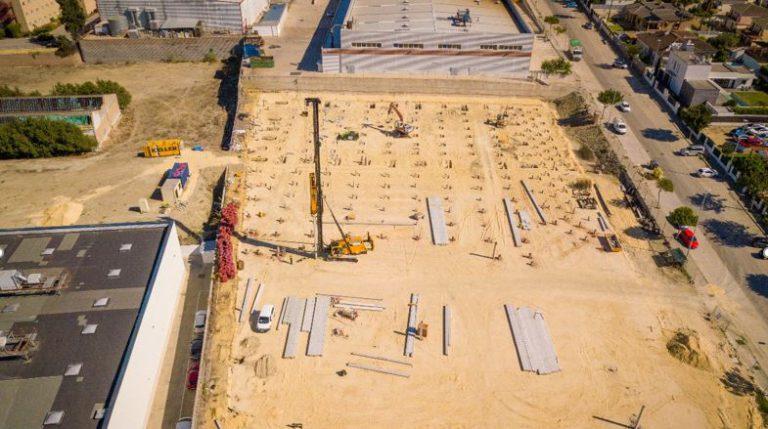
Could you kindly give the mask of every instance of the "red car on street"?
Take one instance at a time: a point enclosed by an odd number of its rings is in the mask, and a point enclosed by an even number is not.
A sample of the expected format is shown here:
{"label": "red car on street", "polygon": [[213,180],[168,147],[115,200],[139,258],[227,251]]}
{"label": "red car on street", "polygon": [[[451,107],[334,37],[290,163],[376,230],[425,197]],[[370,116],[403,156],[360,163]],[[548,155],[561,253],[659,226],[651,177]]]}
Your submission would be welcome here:
{"label": "red car on street", "polygon": [[199,363],[193,360],[192,363],[189,367],[187,373],[186,388],[190,390],[196,390],[199,374]]}
{"label": "red car on street", "polygon": [[686,248],[692,249],[696,249],[699,245],[698,239],[696,237],[694,232],[691,228],[686,226],[682,226],[675,236]]}

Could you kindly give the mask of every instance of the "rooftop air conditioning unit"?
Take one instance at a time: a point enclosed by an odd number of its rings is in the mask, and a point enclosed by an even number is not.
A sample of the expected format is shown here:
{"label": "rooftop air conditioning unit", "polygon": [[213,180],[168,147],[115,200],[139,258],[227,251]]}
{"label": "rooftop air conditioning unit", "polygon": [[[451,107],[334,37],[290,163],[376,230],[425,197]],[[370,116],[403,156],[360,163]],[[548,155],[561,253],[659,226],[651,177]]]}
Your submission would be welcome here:
{"label": "rooftop air conditioning unit", "polygon": [[158,20],[150,20],[149,23],[149,29],[155,31],[160,30],[161,24],[162,23]]}

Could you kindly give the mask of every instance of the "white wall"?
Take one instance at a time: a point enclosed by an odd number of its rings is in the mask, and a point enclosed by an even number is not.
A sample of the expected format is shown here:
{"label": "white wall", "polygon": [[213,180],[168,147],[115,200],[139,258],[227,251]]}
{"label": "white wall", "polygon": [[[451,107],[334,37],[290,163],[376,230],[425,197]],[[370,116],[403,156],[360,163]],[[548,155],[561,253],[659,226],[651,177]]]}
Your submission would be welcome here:
{"label": "white wall", "polygon": [[162,249],[137,322],[134,335],[124,358],[127,362],[117,380],[115,389],[107,411],[103,427],[109,429],[133,429],[145,427],[150,414],[167,347],[171,338],[172,327],[186,276],[185,267],[175,225],[171,225],[166,234],[166,241]]}

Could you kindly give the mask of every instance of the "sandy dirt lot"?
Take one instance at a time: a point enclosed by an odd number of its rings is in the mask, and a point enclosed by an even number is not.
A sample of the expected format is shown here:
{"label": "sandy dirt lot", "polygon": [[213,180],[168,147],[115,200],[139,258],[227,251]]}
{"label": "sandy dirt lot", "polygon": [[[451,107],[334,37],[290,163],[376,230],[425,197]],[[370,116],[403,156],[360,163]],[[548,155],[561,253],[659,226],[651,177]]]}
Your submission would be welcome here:
{"label": "sandy dirt lot", "polygon": [[[392,95],[320,95],[324,193],[346,231],[354,235],[370,233],[376,244],[375,251],[359,256],[359,263],[318,261],[301,255],[312,248],[313,230],[309,207],[308,173],[312,170],[311,119],[301,93],[265,93],[250,98],[251,127],[246,140],[246,181],[239,256],[245,263],[234,300],[239,308],[247,277],[265,285],[259,306],[270,302],[278,307],[286,296],[310,298],[319,293],[377,298],[385,311],[362,311],[354,321],[335,315],[328,318],[323,357],[306,357],[307,333],[300,334],[297,358],[282,359],[287,325],[257,335],[247,317],[238,325],[234,308],[230,326],[217,326],[212,336],[233,336],[232,359],[210,361],[228,374],[225,388],[214,386],[225,399],[204,410],[204,425],[215,419],[225,428],[282,427],[296,422],[312,428],[472,427],[571,428],[614,427],[594,416],[625,423],[644,405],[643,427],[748,427],[758,421],[750,399],[729,394],[717,379],[730,367],[728,346],[703,317],[704,308],[689,285],[674,281],[653,265],[646,244],[629,233],[637,226],[629,213],[619,209],[607,220],[625,244],[625,252],[607,253],[600,247],[597,210],[578,208],[569,184],[584,177],[599,181],[609,201],[621,199],[614,179],[588,176],[578,163],[550,105],[533,99],[411,97],[397,99],[407,121],[417,127],[412,138],[398,139],[389,135],[396,117],[386,114]],[[503,304],[538,307],[547,321],[562,371],[548,376],[521,372]],[[697,368],[668,354],[666,342],[680,327],[697,331],[702,357]],[[413,358],[403,356],[410,293],[421,294],[418,319],[430,325],[427,337],[417,342]],[[427,196],[442,197],[451,242],[446,246],[433,246],[426,208]],[[534,221],[522,247],[514,247],[501,198],[512,198],[518,210],[529,212]],[[448,357],[442,354],[442,307],[453,309],[452,344]],[[549,221],[540,223],[520,183],[524,180],[532,188]],[[348,367],[348,361],[407,372],[409,379]],[[369,353],[410,362],[410,367],[352,356],[351,352]],[[498,130],[483,122],[506,110],[511,117],[508,127]],[[256,360],[269,355],[274,375],[256,374]],[[338,141],[335,136],[347,129],[361,133],[358,141]],[[340,238],[335,225],[326,224],[326,240]],[[283,256],[275,256],[275,245],[287,250]]]}
{"label": "sandy dirt lot", "polygon": [[[133,102],[124,112],[120,124],[100,152],[77,157],[35,160],[0,161],[0,211],[3,215],[0,227],[17,227],[147,220],[170,215],[191,231],[200,232],[210,212],[212,191],[226,164],[237,162],[237,158],[219,149],[227,114],[218,102],[220,81],[215,78],[216,65],[186,63],[182,64],[155,64],[44,68],[20,67],[4,70],[0,82],[29,91],[38,90],[46,94],[56,82],[72,83],[98,79],[114,80],[126,87],[133,95]],[[156,190],[163,179],[164,171],[179,161],[189,162],[192,172],[191,184],[180,202],[161,214],[162,203]],[[182,138],[187,146],[181,157],[147,159],[137,156],[147,139]],[[151,213],[139,214],[137,210],[139,199],[151,197],[150,201]],[[204,146],[203,153],[188,150],[195,145]]]}

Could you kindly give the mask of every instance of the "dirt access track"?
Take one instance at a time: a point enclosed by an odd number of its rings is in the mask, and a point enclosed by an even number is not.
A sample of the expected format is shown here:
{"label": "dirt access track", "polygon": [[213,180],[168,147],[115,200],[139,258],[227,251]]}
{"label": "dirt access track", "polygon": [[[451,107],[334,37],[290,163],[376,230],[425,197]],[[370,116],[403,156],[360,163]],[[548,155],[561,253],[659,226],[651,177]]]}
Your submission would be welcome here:
{"label": "dirt access track", "polygon": [[[611,178],[586,174],[576,158],[550,104],[534,99],[380,95],[374,94],[261,93],[249,96],[243,105],[250,122],[243,155],[246,173],[238,258],[245,262],[237,282],[220,286],[236,291],[239,308],[248,278],[264,286],[255,310],[270,302],[279,310],[285,297],[315,298],[316,293],[374,298],[384,311],[360,311],[356,321],[330,314],[322,357],[306,357],[307,332],[300,332],[296,358],[282,359],[288,328],[276,320],[270,332],[254,333],[254,313],[239,319],[237,308],[213,308],[231,316],[230,323],[211,332],[212,338],[232,338],[231,358],[206,362],[227,377],[204,382],[199,424],[204,427],[249,428],[278,428],[298,422],[310,428],[474,427],[575,428],[615,427],[594,416],[625,423],[645,405],[642,426],[664,428],[748,427],[761,424],[750,399],[729,394],[717,380],[730,365],[722,337],[702,317],[704,309],[691,286],[677,282],[654,265],[647,250],[636,249],[625,232],[637,228],[632,217],[616,205],[611,216],[603,215],[625,244],[625,252],[605,253],[599,243],[598,210],[578,208],[569,184],[584,177],[599,182],[608,202],[621,199],[617,183]],[[303,99],[308,96],[320,97],[324,194],[348,234],[373,236],[376,248],[354,263],[321,261],[306,256],[314,241],[307,176],[312,169],[312,123]],[[503,304],[538,308],[547,321],[562,371],[546,376],[521,371]],[[681,362],[667,353],[666,343],[680,327],[697,331],[704,364],[696,367]],[[413,357],[403,357],[410,293],[419,293],[418,320],[429,324],[428,337],[416,342]],[[446,246],[433,246],[426,205],[429,196],[442,198],[450,241]],[[533,220],[522,247],[514,247],[502,200],[511,197],[517,209],[528,212]],[[411,139],[390,136],[396,117],[386,113],[390,102],[395,100],[415,130]],[[443,354],[442,306],[450,306],[453,315],[451,352]],[[520,183],[527,182],[549,221],[540,222]],[[406,372],[407,378],[347,367],[348,362]],[[352,352],[383,356],[412,363],[412,367],[357,357]],[[501,130],[484,122],[507,110],[510,124]],[[358,141],[336,140],[345,129],[361,133]],[[326,222],[326,241],[340,237],[335,225]]]}

